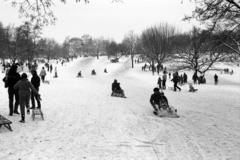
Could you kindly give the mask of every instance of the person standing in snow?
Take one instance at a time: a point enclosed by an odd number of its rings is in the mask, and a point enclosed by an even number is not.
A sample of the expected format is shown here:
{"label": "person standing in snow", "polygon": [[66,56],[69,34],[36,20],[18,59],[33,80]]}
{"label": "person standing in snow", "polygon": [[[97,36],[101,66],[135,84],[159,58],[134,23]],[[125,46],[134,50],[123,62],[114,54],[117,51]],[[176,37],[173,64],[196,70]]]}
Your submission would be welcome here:
{"label": "person standing in snow", "polygon": [[14,86],[15,89],[19,89],[19,98],[21,113],[21,118],[20,122],[23,123],[25,123],[25,105],[27,109],[27,114],[30,114],[29,105],[30,96],[31,92],[30,89],[39,97],[41,96],[38,93],[38,92],[33,86],[27,78],[27,74],[25,73],[24,72],[21,76],[21,80],[17,82]]}
{"label": "person standing in snow", "polygon": [[[37,71],[36,70],[32,70],[31,73],[32,75],[31,82],[34,88],[38,91],[39,91],[40,83],[40,78],[37,74]],[[29,109],[35,109],[35,98],[37,102],[37,108],[41,109],[41,105],[38,95],[34,93],[36,92],[32,91],[31,92],[31,101],[32,107]]]}
{"label": "person standing in snow", "polygon": [[177,71],[174,75],[172,80],[170,81],[173,81],[174,85],[174,90],[175,92],[178,87],[179,91],[181,91],[181,88],[177,86],[177,84],[179,81],[179,76]]}
{"label": "person standing in snow", "polygon": [[50,73],[52,73],[53,67],[51,63],[50,68]]}
{"label": "person standing in snow", "polygon": [[[6,75],[7,78],[4,80],[7,81],[8,87],[9,106],[9,110],[10,110],[9,116],[11,116],[14,114],[12,113],[19,114],[18,109],[19,102],[19,98],[18,89],[15,89],[14,86],[20,79],[20,75],[17,71],[18,67],[17,65],[13,64],[10,69],[8,73]],[[13,108],[14,98],[15,96],[15,103]]]}
{"label": "person standing in snow", "polygon": [[57,71],[57,67],[55,67],[55,74],[54,78],[57,78],[58,76]]}
{"label": "person standing in snow", "polygon": [[116,78],[112,84],[112,92],[111,96],[113,96],[114,92],[116,91],[117,85],[117,81]]}
{"label": "person standing in snow", "polygon": [[214,76],[215,85],[219,84],[218,83],[218,77],[216,73]]}
{"label": "person standing in snow", "polygon": [[43,84],[45,81],[46,71],[44,67],[42,67],[42,69],[40,73],[41,79]]}
{"label": "person standing in snow", "polygon": [[163,88],[161,87],[162,83],[161,74],[160,76],[157,83],[159,85],[159,89]]}
{"label": "person standing in snow", "polygon": [[166,88],[166,87],[167,73],[165,72],[163,72],[162,81],[162,89],[165,90]]}

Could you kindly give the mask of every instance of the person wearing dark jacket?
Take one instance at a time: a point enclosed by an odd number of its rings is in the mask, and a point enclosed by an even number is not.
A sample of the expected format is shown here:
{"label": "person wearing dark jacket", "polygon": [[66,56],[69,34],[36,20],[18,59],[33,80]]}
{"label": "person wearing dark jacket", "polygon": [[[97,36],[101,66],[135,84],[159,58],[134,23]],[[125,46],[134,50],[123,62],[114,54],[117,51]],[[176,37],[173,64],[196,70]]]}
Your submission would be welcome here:
{"label": "person wearing dark jacket", "polygon": [[[35,89],[31,83],[27,78],[27,74],[25,73],[23,73],[21,77],[21,80],[17,82],[14,86],[15,89],[19,88],[19,98],[21,113],[21,118],[20,122],[23,123],[25,123],[25,105],[27,109],[27,114],[30,114],[29,105],[30,95],[32,90],[39,98],[41,96],[39,95],[37,90]],[[31,92],[30,90],[31,88]]]}
{"label": "person wearing dark jacket", "polygon": [[215,85],[219,84],[218,83],[218,77],[216,73],[214,76]]}
{"label": "person wearing dark jacket", "polygon": [[[37,71],[36,70],[32,70],[31,73],[32,75],[31,82],[34,88],[38,91],[39,91],[40,83],[40,78],[37,74]],[[37,102],[37,108],[41,109],[41,105],[38,95],[33,92],[35,91],[31,91],[31,101],[32,107],[29,109],[35,109],[35,98]]]}
{"label": "person wearing dark jacket", "polygon": [[161,89],[162,80],[160,76],[157,83],[159,85],[159,89]]}
{"label": "person wearing dark jacket", "polygon": [[176,75],[174,75],[172,80],[170,81],[173,81],[174,85],[174,90],[175,92],[177,87],[178,88],[180,92],[181,90],[181,88],[177,86],[177,84],[179,81],[179,76],[177,71],[175,74]]}
{"label": "person wearing dark jacket", "polygon": [[154,88],[153,91],[155,92],[151,95],[150,100],[150,102],[154,109],[154,114],[157,115],[158,113],[158,108],[159,110],[168,108],[168,101],[166,97],[165,97],[163,92],[161,93],[160,93],[158,88]]}
{"label": "person wearing dark jacket", "polygon": [[[15,89],[14,86],[20,79],[20,75],[17,71],[18,66],[13,64],[10,69],[7,76],[8,88],[9,104],[10,113],[8,114],[11,116],[14,114],[12,113],[19,114],[18,110],[19,100],[18,89]],[[15,103],[13,108],[14,96],[15,98]]]}
{"label": "person wearing dark jacket", "polygon": [[111,96],[113,96],[114,92],[115,92],[118,85],[116,78],[112,84],[112,92]]}

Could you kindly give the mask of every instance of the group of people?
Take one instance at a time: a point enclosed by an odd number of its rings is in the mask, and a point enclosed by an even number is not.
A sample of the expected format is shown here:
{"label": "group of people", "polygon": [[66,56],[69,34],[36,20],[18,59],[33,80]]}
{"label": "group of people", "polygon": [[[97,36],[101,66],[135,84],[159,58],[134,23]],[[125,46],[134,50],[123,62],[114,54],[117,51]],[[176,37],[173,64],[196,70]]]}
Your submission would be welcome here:
{"label": "group of people", "polygon": [[[83,77],[81,71],[79,71],[77,75],[77,77]],[[91,73],[91,75],[96,75],[96,72],[94,68]],[[108,73],[106,67],[104,70],[104,73]]]}
{"label": "group of people", "polygon": [[[27,114],[30,114],[30,109],[34,109],[36,107],[35,104],[35,99],[37,102],[37,107],[41,109],[40,96],[39,92],[40,82],[40,78],[37,74],[37,70],[31,70],[32,77],[30,82],[27,78],[27,74],[26,73],[22,73],[21,75],[17,72],[18,66],[14,64],[13,64],[10,69],[6,74],[6,75],[3,80],[7,86],[8,90],[9,102],[9,116],[13,116],[13,114],[19,114],[21,113],[21,118],[20,122],[24,123],[25,121],[25,106],[27,109]],[[32,107],[29,106],[30,97],[31,97],[31,101]],[[20,103],[20,113],[18,111],[18,107]],[[14,100],[15,98],[15,102],[14,104]]]}

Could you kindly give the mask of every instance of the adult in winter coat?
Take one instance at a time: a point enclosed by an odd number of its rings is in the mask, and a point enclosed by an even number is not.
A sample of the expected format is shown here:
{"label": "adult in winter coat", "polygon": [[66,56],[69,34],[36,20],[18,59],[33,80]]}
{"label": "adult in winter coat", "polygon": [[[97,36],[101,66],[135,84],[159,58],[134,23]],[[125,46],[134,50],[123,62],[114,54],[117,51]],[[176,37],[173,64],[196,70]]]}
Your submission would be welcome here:
{"label": "adult in winter coat", "polygon": [[50,68],[50,73],[52,73],[53,67],[51,63]]}
{"label": "adult in winter coat", "polygon": [[196,84],[198,79],[197,73],[194,73],[193,77],[192,77],[194,84]]}
{"label": "adult in winter coat", "polygon": [[172,80],[170,81],[173,81],[174,85],[174,90],[175,92],[178,87],[179,91],[181,91],[181,88],[177,86],[177,84],[179,81],[179,76],[177,71],[175,74],[176,75],[174,75]]}
{"label": "adult in winter coat", "polygon": [[183,74],[184,84],[188,83],[187,82],[187,74],[185,73]]}
{"label": "adult in winter coat", "polygon": [[160,76],[157,83],[159,85],[159,89],[163,88],[161,87],[162,83],[162,80]]}
{"label": "adult in winter coat", "polygon": [[43,66],[42,69],[40,73],[41,79],[44,84],[45,81],[46,71]]}
{"label": "adult in winter coat", "polygon": [[[18,110],[19,100],[18,89],[15,89],[14,86],[20,79],[20,75],[17,71],[18,67],[17,65],[12,65],[7,75],[7,79],[6,80],[8,84],[8,88],[9,104],[9,111],[10,109],[9,115],[11,116],[14,114],[12,113],[19,114]],[[13,108],[14,98],[15,96],[15,103]]]}
{"label": "adult in winter coat", "polygon": [[218,83],[218,77],[216,73],[214,76],[215,85],[219,84]]}
{"label": "adult in winter coat", "polygon": [[166,108],[162,106],[165,106],[165,103],[168,107],[168,101],[166,97],[165,97],[163,93],[160,93],[158,88],[154,88],[153,91],[155,92],[151,95],[150,100],[150,102],[154,109],[154,114],[156,115],[158,114],[158,110],[164,109]]}
{"label": "adult in winter coat", "polygon": [[162,80],[162,88],[163,90],[166,89],[166,83],[167,77],[167,73],[163,73]]}
{"label": "adult in winter coat", "polygon": [[23,123],[25,123],[25,105],[27,108],[27,113],[30,114],[29,105],[30,96],[31,92],[30,89],[37,95],[38,95],[39,98],[41,96],[38,93],[38,92],[33,86],[29,80],[28,82],[27,75],[26,73],[23,73],[21,77],[21,80],[17,82],[14,86],[15,89],[19,88],[19,100],[21,112],[21,118],[20,122]]}
{"label": "adult in winter coat", "polygon": [[[32,75],[31,82],[34,88],[38,91],[39,91],[40,83],[40,78],[37,74],[37,71],[36,70],[32,70],[31,73]],[[38,95],[34,93],[36,92],[32,91],[31,92],[31,101],[32,107],[29,109],[35,109],[35,99],[37,102],[37,108],[41,108],[41,105]]]}

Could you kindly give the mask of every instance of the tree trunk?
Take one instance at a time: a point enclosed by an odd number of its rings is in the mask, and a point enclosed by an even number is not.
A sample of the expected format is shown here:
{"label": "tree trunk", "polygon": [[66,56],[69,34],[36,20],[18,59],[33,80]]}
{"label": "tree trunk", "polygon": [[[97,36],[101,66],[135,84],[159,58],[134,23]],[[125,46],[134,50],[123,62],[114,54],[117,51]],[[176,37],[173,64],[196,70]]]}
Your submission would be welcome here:
{"label": "tree trunk", "polygon": [[152,58],[152,73],[154,76],[154,60]]}

